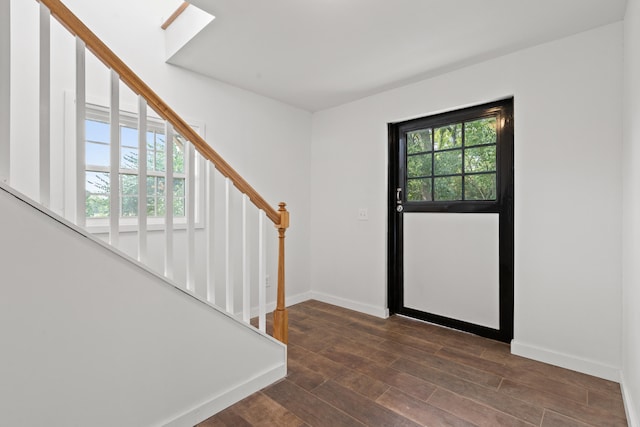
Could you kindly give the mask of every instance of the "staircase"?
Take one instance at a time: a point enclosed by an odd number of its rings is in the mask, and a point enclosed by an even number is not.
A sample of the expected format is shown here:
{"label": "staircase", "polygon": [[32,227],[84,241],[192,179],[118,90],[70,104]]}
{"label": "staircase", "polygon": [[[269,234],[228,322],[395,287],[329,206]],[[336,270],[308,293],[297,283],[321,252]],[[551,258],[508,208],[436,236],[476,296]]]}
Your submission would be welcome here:
{"label": "staircase", "polygon": [[[58,0],[22,1],[0,0],[0,272],[0,320],[7,350],[0,360],[0,425],[192,425],[286,374],[287,314],[284,303],[284,240],[290,217],[283,202],[275,209],[202,138],[203,126],[184,120]],[[12,49],[12,17],[27,7],[37,29],[37,72],[25,66],[24,75],[10,72],[30,49]],[[37,127],[37,149],[30,153],[10,125],[16,121]],[[274,324],[273,339],[266,334],[267,286],[278,284]],[[53,99],[59,97],[64,98],[64,112]],[[258,316],[258,329],[251,327],[250,318]],[[25,107],[31,97],[38,108]],[[268,230],[271,221],[277,233]]]}

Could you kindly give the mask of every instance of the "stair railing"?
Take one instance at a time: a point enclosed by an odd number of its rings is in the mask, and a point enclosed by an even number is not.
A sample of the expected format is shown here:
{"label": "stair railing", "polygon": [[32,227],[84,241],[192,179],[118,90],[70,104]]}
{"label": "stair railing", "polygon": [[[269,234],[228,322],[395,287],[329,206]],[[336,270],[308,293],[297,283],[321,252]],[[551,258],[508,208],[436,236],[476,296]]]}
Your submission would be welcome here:
{"label": "stair railing", "polygon": [[[273,336],[286,344],[288,340],[288,318],[285,306],[285,234],[289,224],[289,213],[284,202],[276,210],[195,131],[59,0],[37,0],[40,4],[40,60],[39,163],[39,202],[46,207],[50,206],[51,189],[50,124],[51,57],[50,46],[50,24],[52,16],[76,38],[75,132],[76,136],[76,201],[75,224],[86,227],[85,149],[86,87],[85,53],[88,48],[111,72],[110,144],[110,208],[109,241],[114,247],[118,245],[120,210],[120,139],[119,82],[126,84],[139,98],[138,115],[139,155],[138,194],[138,259],[144,263],[147,248],[146,181],[146,152],[147,106],[166,122],[166,160],[165,182],[170,184],[173,180],[172,148],[173,134],[178,134],[191,144],[185,144],[184,155],[186,180],[185,207],[187,243],[186,290],[195,294],[194,202],[195,198],[194,172],[198,154],[208,162],[205,168],[207,201],[214,198],[214,171],[225,177],[225,260],[226,310],[234,315],[234,286],[229,258],[230,246],[229,198],[232,185],[242,194],[242,228],[243,320],[249,322],[250,314],[246,237],[247,200],[258,209],[259,330],[266,331],[265,307],[266,279],[264,228],[264,217],[268,218],[278,231],[278,267],[276,308],[273,315]],[[10,183],[10,146],[9,142],[10,92],[10,0],[0,0],[0,182]],[[173,211],[171,201],[174,192],[165,188],[165,276],[172,280],[173,272]],[[215,291],[212,287],[213,267],[207,264],[207,301],[215,303]],[[207,233],[207,261],[213,256],[213,231]],[[207,212],[207,228],[213,229],[211,222],[212,214]]]}

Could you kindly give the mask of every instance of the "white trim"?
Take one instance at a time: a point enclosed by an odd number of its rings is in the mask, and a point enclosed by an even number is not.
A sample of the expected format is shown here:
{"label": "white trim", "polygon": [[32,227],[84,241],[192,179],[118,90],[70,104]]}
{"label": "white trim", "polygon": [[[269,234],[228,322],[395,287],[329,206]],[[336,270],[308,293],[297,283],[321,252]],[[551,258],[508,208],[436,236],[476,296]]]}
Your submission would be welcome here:
{"label": "white trim", "polygon": [[248,239],[247,220],[247,204],[248,198],[246,194],[242,194],[242,238],[241,236],[242,248],[242,290],[243,321],[250,322],[250,286],[247,239]]}
{"label": "white trim", "polygon": [[177,417],[160,425],[167,427],[191,427],[203,421],[226,408],[271,384],[286,377],[287,373],[287,366],[285,357],[285,363],[274,367],[245,382],[218,395]]}
{"label": "white trim", "polygon": [[316,291],[311,291],[311,299],[317,300],[323,302],[356,311],[385,319],[389,317],[389,310],[386,308],[363,303],[356,301],[343,298]]}
{"label": "white trim", "polygon": [[[289,307],[290,306],[303,302],[313,299],[312,296],[312,291],[302,293],[291,296],[287,296],[285,299],[285,306]],[[276,302],[273,302],[273,308],[270,310],[275,310],[276,304]]]}
{"label": "white trim", "polygon": [[225,181],[224,210],[224,221],[225,225],[224,244],[224,252],[225,268],[224,272],[225,284],[225,299],[226,303],[225,305],[227,312],[234,313],[234,283],[232,275],[231,247],[230,244],[230,229],[231,225],[230,208],[230,189],[231,183],[230,179],[226,176]]}
{"label": "white trim", "polygon": [[[109,231],[109,218],[89,218],[85,226],[92,234],[107,234]],[[138,231],[138,221],[137,217],[120,217],[119,230],[120,234],[127,233],[134,233]],[[164,217],[147,217],[147,232],[165,231]],[[173,230],[186,230],[187,226],[185,218],[174,219],[173,226]],[[200,225],[196,224],[195,229],[204,229],[204,224]]]}
{"label": "white trim", "polygon": [[[138,213],[137,217],[138,239],[138,260],[147,263],[148,246],[147,227],[148,222],[147,217],[147,198],[140,195],[148,195],[147,182],[147,161],[139,161],[138,166]],[[140,159],[147,159],[147,144],[146,140],[147,128],[147,102],[142,96],[138,96],[138,150]]]}
{"label": "white trim", "polygon": [[10,130],[11,100],[11,39],[10,0],[0,0],[0,183],[8,184],[10,180]]}
{"label": "white trim", "polygon": [[[184,189],[185,193],[185,214],[187,222],[186,263],[186,288],[195,293],[196,283],[195,273],[196,267],[195,262],[196,258],[195,241],[195,203],[196,195],[195,186],[196,182],[195,174],[196,164],[195,149],[192,144],[187,142],[184,146],[185,170],[187,176]],[[173,190],[173,185],[170,185],[168,188]]]}
{"label": "white trim", "polygon": [[[622,372],[620,382],[624,405],[627,418],[627,422],[629,427],[640,427],[640,415],[636,411],[636,407],[634,406],[634,402],[640,402],[640,400],[636,399],[632,397],[630,388],[628,387],[627,382],[625,378],[624,372]],[[640,398],[640,396],[636,396],[636,398]]]}
{"label": "white trim", "polygon": [[51,17],[49,9],[42,3],[40,3],[39,16],[39,126],[39,185],[40,203],[47,207],[51,206],[51,158],[50,154],[51,146],[51,45],[50,37],[51,33]]}
{"label": "white trim", "polygon": [[206,206],[206,246],[206,256],[205,260],[206,266],[206,299],[211,303],[215,303],[215,274],[216,270],[215,255],[215,216],[214,212],[215,202],[215,172],[214,165],[207,161],[204,166],[206,170],[204,175],[206,180],[206,198],[205,202]]}
{"label": "white trim", "polygon": [[165,192],[165,212],[164,221],[166,225],[165,228],[164,268],[165,274],[168,278],[173,279],[174,269],[174,249],[173,245],[174,241],[173,230],[174,219],[173,210],[173,196],[174,192],[172,183],[174,178],[173,173],[173,162],[167,161],[173,157],[174,132],[173,127],[170,123],[165,122],[166,129],[165,130],[166,139],[165,146],[165,155],[167,160],[165,165],[165,184],[167,189]]}
{"label": "white trim", "polygon": [[[75,152],[75,157],[72,162],[68,161],[63,161],[63,180],[65,183],[64,197],[75,198],[73,201],[75,208],[75,223],[80,226],[86,227],[86,193],[85,189],[86,171],[86,123],[85,119],[86,115],[86,45],[80,38],[76,36],[76,89],[77,101],[75,101],[75,115],[74,119],[75,139],[69,138],[69,143],[75,150],[70,147],[64,151],[72,151],[69,156]],[[65,179],[65,175],[75,175],[75,191],[72,192]],[[69,115],[66,110],[71,108],[69,103],[71,98],[65,91],[64,96],[65,104],[65,115]],[[71,165],[75,165],[75,174],[65,171]],[[63,205],[68,208],[67,201],[63,200]],[[68,125],[66,117],[65,118],[65,130]],[[67,216],[71,216],[71,211],[67,211]]]}
{"label": "white trim", "polygon": [[[110,143],[109,150],[110,154],[109,177],[109,204],[110,208],[109,223],[109,241],[111,245],[117,247],[119,243],[120,199],[121,201],[120,180],[120,160],[121,148],[120,125],[120,94],[119,90],[120,84],[120,80],[119,76],[115,71],[111,70],[110,88],[111,92],[109,115],[109,126],[110,132],[109,137]],[[119,212],[115,216],[114,212]]]}
{"label": "white trim", "polygon": [[572,355],[562,353],[552,350],[539,347],[529,344],[523,343],[514,339],[511,343],[511,353],[520,356],[572,370],[616,382],[620,382],[620,368]]}
{"label": "white trim", "polygon": [[[266,219],[265,212],[261,209],[259,209],[258,216],[258,294],[258,305],[257,310],[258,322],[258,326],[261,331],[266,332],[266,314],[267,310],[266,295],[266,289],[267,285],[266,280],[266,251],[265,244],[266,240],[265,235],[265,223]],[[272,310],[275,310],[275,302]]]}
{"label": "white trim", "polygon": [[[285,297],[285,306],[287,307],[313,299],[312,294],[310,291],[290,296]],[[275,311],[277,305],[276,301],[274,301],[265,304],[265,313],[267,313]],[[253,318],[259,316],[259,306],[255,306],[251,308],[251,317]],[[241,315],[241,313],[236,313],[235,317],[239,318]]]}

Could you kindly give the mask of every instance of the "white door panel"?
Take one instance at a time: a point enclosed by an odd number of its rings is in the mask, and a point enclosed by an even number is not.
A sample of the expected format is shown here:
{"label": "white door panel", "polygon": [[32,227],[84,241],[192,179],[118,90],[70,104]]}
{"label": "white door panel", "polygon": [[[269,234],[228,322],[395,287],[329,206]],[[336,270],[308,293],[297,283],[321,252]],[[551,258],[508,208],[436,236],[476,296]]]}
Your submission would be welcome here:
{"label": "white door panel", "polygon": [[499,329],[499,215],[491,213],[412,213],[404,212],[404,306],[410,308],[492,328]]}

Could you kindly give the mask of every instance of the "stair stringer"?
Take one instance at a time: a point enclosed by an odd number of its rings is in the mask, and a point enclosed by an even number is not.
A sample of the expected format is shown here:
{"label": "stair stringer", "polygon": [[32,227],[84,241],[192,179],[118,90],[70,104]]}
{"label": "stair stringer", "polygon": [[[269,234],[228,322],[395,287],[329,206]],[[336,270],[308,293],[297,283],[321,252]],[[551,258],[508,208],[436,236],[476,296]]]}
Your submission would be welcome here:
{"label": "stair stringer", "polygon": [[0,425],[24,426],[41,425],[147,426],[152,425],[190,426],[286,375],[286,346],[175,286],[126,256],[6,186],[0,184],[0,336],[3,340],[0,361]]}

